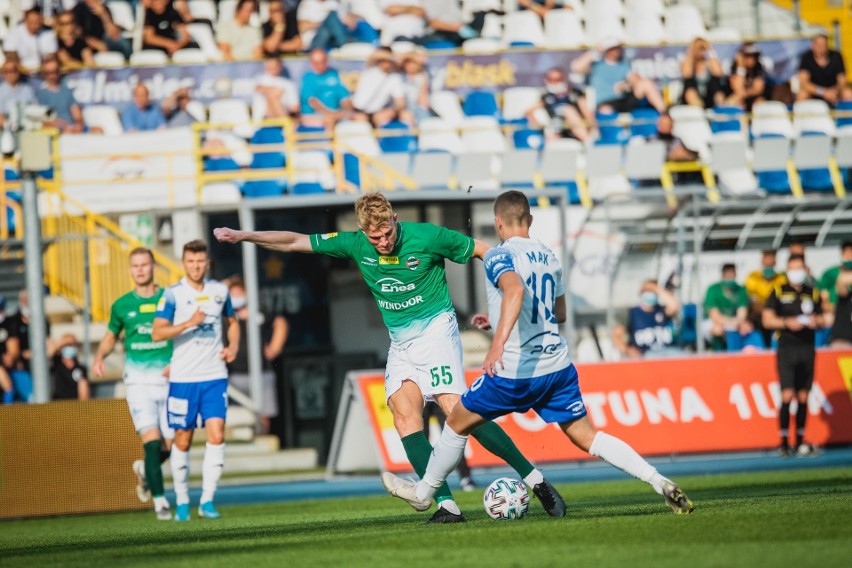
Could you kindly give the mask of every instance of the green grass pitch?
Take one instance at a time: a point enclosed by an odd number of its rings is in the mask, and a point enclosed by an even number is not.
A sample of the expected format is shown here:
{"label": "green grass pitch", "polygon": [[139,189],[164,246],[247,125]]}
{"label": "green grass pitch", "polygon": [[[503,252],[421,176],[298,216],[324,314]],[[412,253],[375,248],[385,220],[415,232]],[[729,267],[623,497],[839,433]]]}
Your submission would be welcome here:
{"label": "green grass pitch", "polygon": [[852,466],[828,469],[678,478],[697,506],[692,516],[674,516],[662,500],[645,485],[632,480],[563,485],[559,487],[569,504],[568,515],[560,520],[548,517],[534,498],[527,518],[517,521],[494,522],[482,510],[480,492],[457,494],[469,520],[465,525],[425,526],[430,513],[416,513],[405,504],[388,496],[259,505],[220,507],[224,519],[213,521],[194,519],[188,524],[157,522],[151,512],[0,522],[0,566],[104,566],[166,566],[252,568],[267,566],[286,568],[301,566],[379,567],[458,566],[473,567],[688,566],[759,566],[849,566],[852,555]]}

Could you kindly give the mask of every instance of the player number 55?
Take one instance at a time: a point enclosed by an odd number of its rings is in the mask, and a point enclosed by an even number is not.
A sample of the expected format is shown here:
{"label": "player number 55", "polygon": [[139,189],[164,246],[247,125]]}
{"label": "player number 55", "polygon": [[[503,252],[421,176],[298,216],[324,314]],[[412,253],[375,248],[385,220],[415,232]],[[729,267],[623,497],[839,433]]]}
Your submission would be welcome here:
{"label": "player number 55", "polygon": [[448,385],[453,382],[453,377],[450,371],[451,367],[447,365],[439,367],[434,367],[429,370],[432,378],[431,385],[432,387],[436,387],[440,384]]}

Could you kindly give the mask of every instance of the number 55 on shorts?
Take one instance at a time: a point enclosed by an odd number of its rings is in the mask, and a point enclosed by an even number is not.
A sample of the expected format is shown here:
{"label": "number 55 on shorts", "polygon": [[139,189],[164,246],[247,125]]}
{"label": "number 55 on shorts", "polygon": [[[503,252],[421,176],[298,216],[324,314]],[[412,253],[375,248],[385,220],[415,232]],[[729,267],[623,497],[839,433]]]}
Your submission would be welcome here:
{"label": "number 55 on shorts", "polygon": [[431,382],[431,387],[437,387],[439,384],[448,385],[452,384],[453,380],[453,376],[451,372],[451,366],[447,365],[437,367],[430,368]]}

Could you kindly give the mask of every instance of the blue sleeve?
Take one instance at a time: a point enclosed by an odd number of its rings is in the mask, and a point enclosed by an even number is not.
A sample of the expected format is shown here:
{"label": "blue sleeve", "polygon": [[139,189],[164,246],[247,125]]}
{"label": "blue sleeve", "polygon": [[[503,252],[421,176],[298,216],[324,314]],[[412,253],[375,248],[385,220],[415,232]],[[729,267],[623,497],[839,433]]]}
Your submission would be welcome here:
{"label": "blue sleeve", "polygon": [[127,131],[134,129],[136,129],[137,126],[134,119],[132,106],[127,106],[121,113],[120,117],[123,129]]}
{"label": "blue sleeve", "polygon": [[157,318],[167,319],[169,322],[173,322],[175,313],[176,301],[173,293],[170,289],[166,289],[157,306],[157,310],[155,316]]}
{"label": "blue sleeve", "polygon": [[234,311],[231,301],[229,293],[225,299],[225,301],[222,312],[223,317],[235,317],[235,309]]}
{"label": "blue sleeve", "polygon": [[516,272],[511,253],[503,248],[497,247],[489,250],[486,254],[484,260],[484,265],[487,279],[496,287],[498,287],[498,283],[501,276],[508,272]]}

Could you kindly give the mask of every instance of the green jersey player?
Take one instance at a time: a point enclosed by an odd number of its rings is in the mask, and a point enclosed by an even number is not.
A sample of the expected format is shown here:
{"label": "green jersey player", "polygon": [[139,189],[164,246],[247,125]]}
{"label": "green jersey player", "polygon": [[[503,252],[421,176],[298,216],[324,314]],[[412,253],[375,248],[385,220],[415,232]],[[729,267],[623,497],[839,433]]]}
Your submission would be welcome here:
{"label": "green jersey player", "polygon": [[125,362],[123,375],[126,388],[126,398],[135,428],[143,443],[145,459],[134,462],[133,469],[139,479],[137,491],[139,497],[144,503],[153,495],[157,519],[168,520],[172,517],[165,495],[161,464],[167,457],[174,434],[166,419],[166,401],[168,390],[167,370],[172,350],[171,341],[152,341],[151,334],[157,304],[164,292],[153,281],[154,260],[152,252],[145,248],[136,248],[130,254],[130,273],[135,285],[134,289],[118,299],[112,305],[108,330],[100,343],[93,366],[94,375],[103,377],[105,370],[105,359],[112,351],[120,335],[124,332]]}
{"label": "green jersey player", "polygon": [[[454,231],[426,223],[399,222],[388,200],[378,192],[360,196],[355,205],[360,231],[307,235],[285,231],[250,232],[216,228],[214,234],[219,241],[229,243],[250,242],[276,251],[314,253],[353,259],[357,265],[380,310],[391,339],[385,376],[386,398],[407,456],[415,471],[422,477],[432,449],[423,431],[422,411],[425,400],[435,400],[445,413],[452,412],[465,388],[459,331],[445,276],[444,260],[465,263],[473,257],[482,259],[490,246]],[[522,454],[498,425],[488,422],[471,433],[484,447],[510,464],[532,488],[550,515],[564,516],[565,506],[560,495]],[[444,483],[434,497],[440,506],[430,521],[438,523],[461,522],[465,520]]]}

